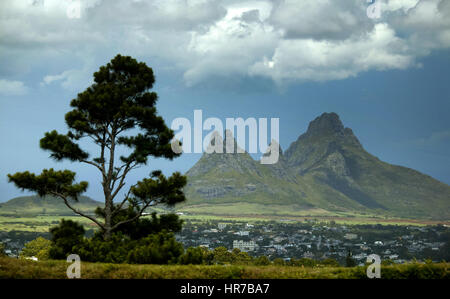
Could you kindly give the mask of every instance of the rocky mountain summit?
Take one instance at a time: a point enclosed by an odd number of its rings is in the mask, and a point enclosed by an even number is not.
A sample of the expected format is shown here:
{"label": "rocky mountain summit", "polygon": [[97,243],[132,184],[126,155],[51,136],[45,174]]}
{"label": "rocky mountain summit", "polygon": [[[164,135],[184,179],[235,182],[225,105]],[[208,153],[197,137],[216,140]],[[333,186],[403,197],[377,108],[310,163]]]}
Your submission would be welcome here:
{"label": "rocky mountain summit", "polygon": [[[383,162],[365,150],[351,129],[345,127],[336,113],[325,113],[310,122],[307,131],[291,144],[284,153],[280,146],[278,163],[272,164],[261,164],[244,151],[240,153],[204,153],[200,160],[187,172],[188,184],[186,191],[188,199],[186,205],[210,205],[213,210],[216,203],[231,205],[246,203],[268,206],[275,205],[284,207],[288,210],[297,209],[301,210],[316,209],[332,212],[353,212],[415,218],[450,219],[450,186],[412,169],[393,165]],[[227,136],[224,141],[224,148],[227,139],[233,136]]]}

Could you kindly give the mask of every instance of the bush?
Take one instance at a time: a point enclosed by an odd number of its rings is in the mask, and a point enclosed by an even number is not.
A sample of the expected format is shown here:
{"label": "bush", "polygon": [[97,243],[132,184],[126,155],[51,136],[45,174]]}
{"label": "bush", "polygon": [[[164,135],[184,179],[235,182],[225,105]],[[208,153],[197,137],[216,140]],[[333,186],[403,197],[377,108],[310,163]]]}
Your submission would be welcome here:
{"label": "bush", "polygon": [[93,238],[85,239],[80,243],[73,247],[73,252],[79,255],[82,261],[96,262],[115,263],[146,264],[172,264],[177,263],[184,250],[182,244],[176,241],[173,234],[164,231],[159,233],[150,235],[144,238],[137,240],[133,240],[120,232],[111,235],[111,238],[107,241],[103,240],[100,234],[95,235]]}
{"label": "bush", "polygon": [[84,239],[79,243],[73,247],[73,253],[79,254],[81,261],[113,263],[122,263],[126,262],[127,256],[130,249],[132,248],[133,244],[129,238],[120,233],[112,234],[108,241],[103,240],[102,235],[98,233],[93,237]]}
{"label": "bush", "polygon": [[[163,214],[158,217],[156,212],[152,212],[151,218],[141,217],[131,222],[120,225],[114,232],[115,233],[120,232],[134,240],[140,239],[152,234],[156,234],[164,230],[168,232],[173,232],[175,233],[181,231],[183,222],[177,214]],[[112,223],[115,224],[121,221],[133,218],[138,213],[133,206],[129,206],[128,208],[119,210],[112,219]],[[97,216],[103,218],[105,214],[103,208],[97,208],[96,213]]]}
{"label": "bush", "polygon": [[73,247],[83,242],[83,239],[85,231],[82,225],[70,220],[66,220],[62,219],[59,225],[50,229],[50,232],[52,236],[52,243],[51,247],[49,251],[49,257],[53,259],[66,259],[68,255],[73,254]]}
{"label": "bush", "polygon": [[241,252],[239,249],[235,248],[232,252],[232,263],[235,264],[244,265],[248,265],[252,263],[253,262],[253,258],[246,252]]}
{"label": "bush", "polygon": [[320,264],[325,266],[332,267],[338,267],[340,266],[339,262],[332,258],[327,258],[320,262]]}
{"label": "bush", "polygon": [[265,256],[261,256],[257,257],[254,261],[254,264],[258,266],[263,266],[270,265],[270,260]]}
{"label": "bush", "polygon": [[273,264],[277,266],[285,266],[285,261],[281,258],[277,258],[273,260]]}
{"label": "bush", "polygon": [[292,259],[291,260],[289,264],[293,266],[294,266],[313,267],[317,265],[317,263],[315,260],[307,258],[302,258],[298,260]]}
{"label": "bush", "polygon": [[212,251],[212,259],[211,263],[214,264],[231,264],[233,261],[233,254],[226,249],[225,247],[221,246],[216,248]]}
{"label": "bush", "polygon": [[205,255],[205,253],[203,249],[199,247],[189,247],[185,252],[184,254],[180,256],[179,263],[185,265],[191,264],[194,265],[198,265],[202,264],[206,262]]}
{"label": "bush", "polygon": [[[117,263],[162,264],[177,263],[184,250],[182,244],[176,241],[173,233],[165,230],[164,227],[169,227],[171,232],[180,229],[181,222],[176,215],[163,215],[159,218],[152,214],[152,220],[144,221],[136,223],[123,232],[119,231],[113,233],[109,240],[104,240],[101,232],[96,232],[92,238],[84,238],[85,230],[80,224],[69,220],[62,219],[59,225],[50,230],[52,237],[51,244],[48,255],[53,259],[64,259],[71,254],[78,254],[82,261],[94,262]],[[151,231],[155,232],[144,237],[136,239],[131,238]],[[186,261],[190,259],[193,257],[185,258]]]}
{"label": "bush", "polygon": [[39,237],[25,244],[25,245],[20,254],[20,257],[32,257],[32,256],[36,257],[40,260],[45,260],[49,258],[52,242],[42,237]]}
{"label": "bush", "polygon": [[164,231],[159,233],[150,235],[139,240],[134,248],[129,253],[127,259],[127,263],[144,264],[173,264],[177,263],[179,258],[184,252],[182,244],[176,241],[173,233],[168,233]]}
{"label": "bush", "polygon": [[6,255],[5,252],[5,246],[4,244],[0,242],[0,256],[2,256]]}

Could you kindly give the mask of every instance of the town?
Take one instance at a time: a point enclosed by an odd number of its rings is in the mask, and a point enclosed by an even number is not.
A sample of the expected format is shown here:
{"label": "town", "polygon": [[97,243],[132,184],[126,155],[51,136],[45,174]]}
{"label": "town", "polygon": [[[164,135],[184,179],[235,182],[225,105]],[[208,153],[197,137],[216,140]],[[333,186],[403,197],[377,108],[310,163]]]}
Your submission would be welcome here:
{"label": "town", "polygon": [[222,246],[230,250],[237,248],[253,256],[266,256],[272,260],[279,258],[286,260],[305,258],[320,260],[331,258],[344,265],[348,254],[360,265],[365,263],[367,256],[374,254],[379,255],[382,260],[397,263],[402,263],[413,260],[431,260],[437,262],[444,260],[449,260],[450,249],[449,245],[450,235],[450,228],[442,225],[434,226],[367,225],[338,225],[333,222],[325,224],[312,221],[308,222],[274,222],[276,221],[249,223],[234,221],[225,222],[221,221],[193,222],[187,221],[184,225],[181,233],[177,234],[177,239],[187,247],[194,247],[198,246],[212,249]]}
{"label": "town", "polygon": [[[422,261],[429,260],[436,262],[446,261],[450,260],[450,228],[444,225],[426,226],[384,225],[344,225],[331,222],[323,223],[316,221],[297,222],[289,221],[262,221],[249,223],[237,220],[213,220],[203,221],[185,220],[182,231],[176,234],[176,239],[186,247],[203,247],[211,250],[218,247],[224,247],[230,251],[236,248],[254,257],[265,256],[271,260],[282,259],[286,261],[304,258],[316,260],[333,259],[344,265],[346,258],[350,255],[357,265],[363,265],[370,254],[378,254],[384,262],[403,263],[414,260]],[[50,239],[50,233],[11,231],[9,232],[0,232],[0,242],[4,244],[6,254],[16,258],[26,243],[40,236]],[[94,230],[88,230],[86,235],[92,235]]]}

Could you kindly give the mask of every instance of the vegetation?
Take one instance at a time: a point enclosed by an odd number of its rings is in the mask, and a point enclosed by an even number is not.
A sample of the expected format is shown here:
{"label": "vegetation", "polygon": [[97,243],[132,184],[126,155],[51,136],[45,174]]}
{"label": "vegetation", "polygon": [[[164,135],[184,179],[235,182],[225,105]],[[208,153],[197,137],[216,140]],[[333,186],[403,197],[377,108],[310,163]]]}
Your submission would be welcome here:
{"label": "vegetation", "polygon": [[[229,266],[217,265],[141,265],[98,263],[81,262],[81,279],[158,279],[162,278],[169,279],[287,279],[367,279],[366,272],[366,267],[355,267],[351,268],[322,266],[299,266],[256,266],[234,265]],[[64,261],[47,261],[37,262],[6,257],[0,257],[0,278],[22,278],[31,279],[35,278],[44,279],[67,279],[66,271],[69,264]],[[381,266],[381,279],[450,279],[449,263],[432,264],[410,263],[412,264]]]}
{"label": "vegetation", "polygon": [[39,259],[37,260],[45,260],[49,258],[50,256],[51,241],[42,237],[39,237],[25,244],[25,245],[21,252],[20,257],[35,257]]}
{"label": "vegetation", "polygon": [[[69,200],[77,201],[79,197],[88,188],[88,182],[84,181],[75,184],[75,173],[69,170],[57,171],[53,169],[44,169],[41,174],[36,175],[27,171],[8,175],[9,181],[15,184],[18,188],[35,192],[40,196],[50,195],[61,199],[73,212],[94,222],[100,228],[104,239],[109,240],[112,234],[122,225],[132,222],[141,217],[147,207],[162,203],[171,206],[186,200],[182,189],[186,184],[186,178],[177,172],[167,179],[160,171],[153,171],[150,176],[129,187],[122,201],[117,205],[113,202],[125,185],[127,175],[134,169],[147,163],[149,157],[172,159],[180,155],[172,150],[171,140],[174,136],[173,131],[167,127],[162,117],[158,116],[156,108],[157,94],[149,91],[153,86],[155,80],[152,69],[128,56],[118,55],[94,74],[94,84],[78,95],[70,104],[73,109],[64,116],[69,130],[67,134],[59,134],[56,130],[47,133],[40,141],[40,147],[50,152],[52,158],[58,161],[67,160],[86,164],[92,166],[100,172],[104,196],[103,221],[75,208]],[[90,138],[101,154],[91,159],[89,153],[82,149],[77,142],[84,138]],[[126,204],[134,209],[134,215],[113,223],[114,216],[122,211]],[[130,154],[116,157],[119,150],[124,153],[127,148]]]}

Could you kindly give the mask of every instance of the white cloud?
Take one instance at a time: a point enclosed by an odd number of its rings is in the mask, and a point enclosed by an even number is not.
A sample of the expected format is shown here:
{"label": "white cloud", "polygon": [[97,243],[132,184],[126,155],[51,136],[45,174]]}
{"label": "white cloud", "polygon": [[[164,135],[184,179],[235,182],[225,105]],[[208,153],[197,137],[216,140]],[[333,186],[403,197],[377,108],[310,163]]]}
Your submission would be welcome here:
{"label": "white cloud", "polygon": [[7,96],[18,96],[26,94],[28,91],[28,87],[26,87],[24,83],[20,81],[8,80],[4,79],[0,79],[0,95]]}
{"label": "white cloud", "polygon": [[402,40],[395,36],[395,32],[386,24],[382,23],[376,25],[372,31],[362,38],[351,38],[341,41],[333,41],[306,39],[283,40],[276,49],[274,54],[270,59],[266,58],[250,67],[250,74],[268,76],[280,83],[284,80],[307,80],[320,81],[342,79],[356,75],[361,72],[373,69],[379,70],[392,69],[403,69],[413,64],[413,58],[406,51],[406,46]]}
{"label": "white cloud", "polygon": [[366,16],[367,0],[263,0],[259,1],[217,0],[180,0],[136,1],[123,0],[111,1],[99,0],[93,1],[81,0],[81,19],[72,19],[67,16],[68,1],[49,0],[0,3],[0,75],[6,77],[39,70],[44,71],[42,85],[59,82],[65,88],[74,88],[87,82],[95,68],[109,60],[117,53],[132,55],[163,67],[175,69],[182,73],[186,84],[193,85],[212,77],[261,76],[273,79],[278,83],[296,81],[316,81],[344,79],[371,70],[402,69],[416,65],[417,59],[437,49],[450,48],[450,0],[381,0],[382,17],[374,21]]}
{"label": "white cloud", "polygon": [[88,86],[92,81],[92,72],[90,72],[85,68],[83,69],[74,69],[63,71],[62,73],[55,75],[48,75],[43,78],[43,82],[41,82],[41,86],[49,85],[55,82],[59,81],[62,87],[68,90],[74,91],[79,90]]}

